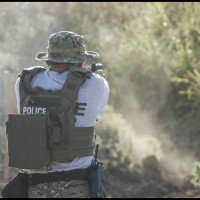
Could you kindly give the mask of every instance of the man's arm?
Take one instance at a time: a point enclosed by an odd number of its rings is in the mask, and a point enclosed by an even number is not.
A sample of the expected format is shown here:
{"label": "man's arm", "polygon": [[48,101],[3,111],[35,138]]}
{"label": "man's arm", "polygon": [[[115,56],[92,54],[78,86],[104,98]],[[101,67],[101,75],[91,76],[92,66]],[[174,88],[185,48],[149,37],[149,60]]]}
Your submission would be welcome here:
{"label": "man's arm", "polygon": [[17,105],[18,113],[20,113],[20,102],[19,89],[19,85],[20,79],[19,77],[16,81],[15,86],[15,92],[17,101]]}

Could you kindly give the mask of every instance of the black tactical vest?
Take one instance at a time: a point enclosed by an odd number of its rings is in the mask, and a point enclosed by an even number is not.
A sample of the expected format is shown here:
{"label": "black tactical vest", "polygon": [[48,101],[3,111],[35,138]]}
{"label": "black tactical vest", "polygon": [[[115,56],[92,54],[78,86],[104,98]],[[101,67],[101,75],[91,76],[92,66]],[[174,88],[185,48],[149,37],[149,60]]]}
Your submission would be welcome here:
{"label": "black tactical vest", "polygon": [[9,166],[25,169],[36,169],[41,167],[50,165],[50,162],[54,161],[61,162],[67,162],[71,161],[76,157],[87,156],[94,155],[95,146],[96,144],[94,127],[74,127],[74,112],[76,99],[79,89],[86,79],[91,77],[91,72],[84,69],[71,67],[65,83],[62,89],[57,91],[45,90],[39,87],[31,88],[31,81],[36,73],[46,70],[44,67],[38,66],[24,69],[20,77],[19,89],[20,95],[20,114],[8,114],[8,120],[6,123],[6,130],[8,141],[9,162]]}

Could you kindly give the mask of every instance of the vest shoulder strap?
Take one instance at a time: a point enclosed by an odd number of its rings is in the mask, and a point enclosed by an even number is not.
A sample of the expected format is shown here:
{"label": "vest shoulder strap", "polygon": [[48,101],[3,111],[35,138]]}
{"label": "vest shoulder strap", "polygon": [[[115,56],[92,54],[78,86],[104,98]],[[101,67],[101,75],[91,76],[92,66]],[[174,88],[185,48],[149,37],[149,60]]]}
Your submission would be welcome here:
{"label": "vest shoulder strap", "polygon": [[69,99],[69,101],[75,103],[77,96],[79,90],[81,86],[85,81],[87,79],[91,77],[92,75],[91,71],[81,68],[75,67],[71,67],[69,71],[69,73],[65,83],[61,91],[61,93]]}
{"label": "vest shoulder strap", "polygon": [[40,66],[33,66],[35,67],[31,67],[23,69],[22,73],[19,75],[20,79],[20,86],[23,91],[27,93],[30,93],[31,89],[31,84],[30,84],[33,77],[35,77],[33,76],[39,72],[47,70],[45,69],[47,68]]}
{"label": "vest shoulder strap", "polygon": [[41,71],[47,70],[46,69],[46,68],[42,66],[34,66],[32,67],[24,68],[22,72],[23,73],[24,72],[29,73],[33,76],[37,73]]}

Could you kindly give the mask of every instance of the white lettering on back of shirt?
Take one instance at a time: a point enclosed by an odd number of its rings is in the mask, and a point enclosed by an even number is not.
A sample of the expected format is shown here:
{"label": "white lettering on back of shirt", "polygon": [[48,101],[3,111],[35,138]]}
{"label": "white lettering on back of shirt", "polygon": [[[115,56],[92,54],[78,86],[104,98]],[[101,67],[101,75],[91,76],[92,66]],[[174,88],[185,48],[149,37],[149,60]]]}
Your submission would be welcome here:
{"label": "white lettering on back of shirt", "polygon": [[46,115],[46,108],[38,107],[23,107],[23,114],[41,114]]}

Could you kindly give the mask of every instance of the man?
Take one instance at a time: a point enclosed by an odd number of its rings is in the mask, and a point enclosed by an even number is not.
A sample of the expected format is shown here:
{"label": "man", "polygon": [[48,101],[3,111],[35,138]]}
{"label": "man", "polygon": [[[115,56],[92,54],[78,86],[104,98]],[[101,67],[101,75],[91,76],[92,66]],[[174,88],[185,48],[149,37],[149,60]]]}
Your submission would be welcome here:
{"label": "man", "polygon": [[[95,144],[95,140],[94,127],[96,123],[98,115],[103,111],[107,103],[109,95],[109,87],[102,70],[92,73],[82,68],[85,62],[98,56],[98,53],[93,51],[86,51],[82,36],[70,31],[61,31],[50,35],[47,48],[49,52],[41,52],[36,55],[36,59],[40,61],[45,61],[49,68],[39,67],[38,66],[25,69],[21,75],[17,80],[15,85],[19,117],[10,115],[7,125],[9,131],[11,132],[12,128],[16,130],[15,133],[8,133],[9,155],[9,163],[11,167],[16,167],[29,174],[29,184],[28,194],[29,198],[48,198],[59,197],[68,198],[90,197],[90,183],[88,181],[88,170],[94,160]],[[16,142],[18,134],[23,138]],[[15,151],[19,148],[19,154]],[[18,120],[21,123],[14,123]],[[36,180],[35,184],[30,184]]]}

